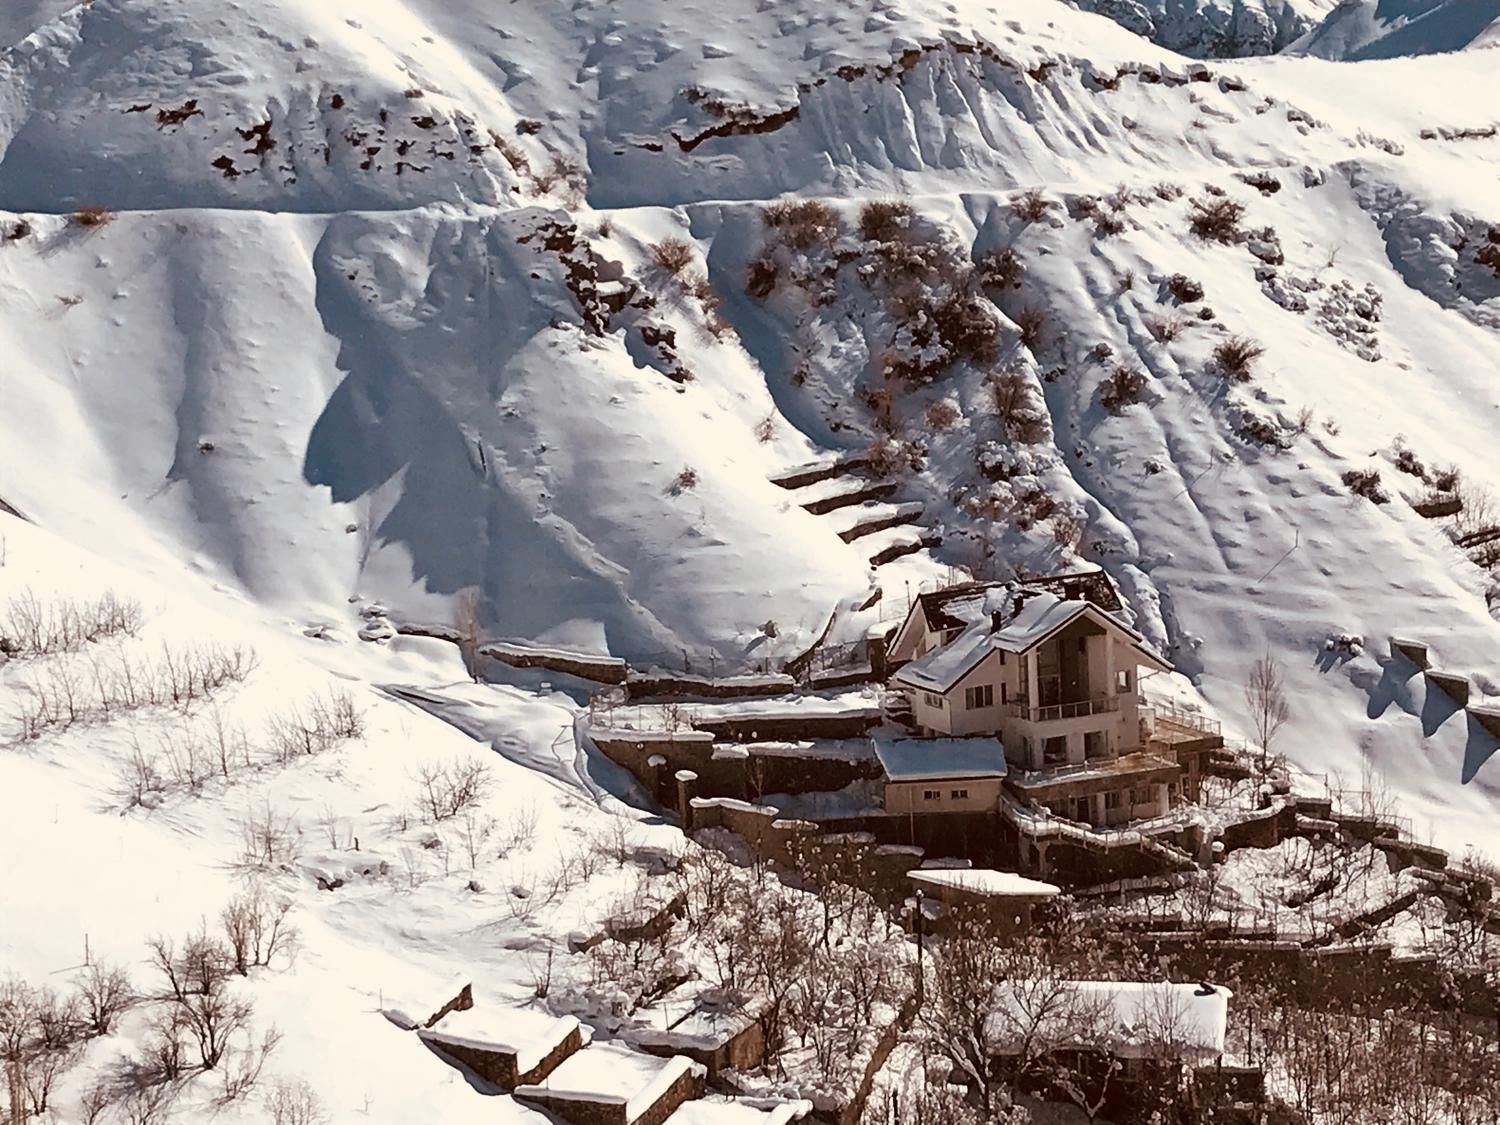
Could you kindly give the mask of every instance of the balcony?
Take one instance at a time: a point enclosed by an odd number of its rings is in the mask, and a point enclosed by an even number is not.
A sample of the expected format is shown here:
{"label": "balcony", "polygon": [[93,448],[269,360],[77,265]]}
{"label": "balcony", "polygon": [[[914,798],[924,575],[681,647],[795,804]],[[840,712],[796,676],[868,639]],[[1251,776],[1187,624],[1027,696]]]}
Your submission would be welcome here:
{"label": "balcony", "polygon": [[1119,696],[1107,695],[1084,700],[1040,707],[1030,707],[1023,701],[1009,704],[1009,715],[1031,722],[1048,722],[1065,719],[1071,719],[1119,711]]}

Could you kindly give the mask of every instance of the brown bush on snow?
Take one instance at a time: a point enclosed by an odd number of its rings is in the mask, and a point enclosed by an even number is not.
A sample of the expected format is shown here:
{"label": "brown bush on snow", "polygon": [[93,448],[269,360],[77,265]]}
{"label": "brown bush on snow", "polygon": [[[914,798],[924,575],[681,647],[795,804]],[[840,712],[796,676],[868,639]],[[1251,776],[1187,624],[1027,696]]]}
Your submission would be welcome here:
{"label": "brown bush on snow", "polygon": [[1255,363],[1264,353],[1264,348],[1248,338],[1236,336],[1220,342],[1213,350],[1213,359],[1218,368],[1232,381],[1241,382],[1249,381]]}
{"label": "brown bush on snow", "polygon": [[1197,199],[1191,200],[1189,220],[1190,229],[1195,236],[1203,240],[1230,243],[1234,242],[1240,233],[1239,224],[1245,213],[1244,206],[1226,197],[1221,198]]}
{"label": "brown bush on snow", "polygon": [[76,209],[70,216],[70,221],[73,225],[85,228],[97,228],[108,224],[113,219],[113,214],[104,207],[97,205],[84,205]]}
{"label": "brown bush on snow", "polygon": [[897,240],[905,236],[909,231],[914,212],[909,203],[897,200],[870,200],[861,207],[858,220],[860,236],[863,240],[883,243]]}
{"label": "brown bush on snow", "polygon": [[987,383],[996,416],[1006,434],[1012,441],[1022,444],[1034,444],[1045,439],[1047,414],[1032,383],[1023,373],[1011,371],[994,374]]}
{"label": "brown bush on snow", "polygon": [[1124,365],[1116,367],[1108,378],[1101,384],[1100,403],[1112,413],[1120,413],[1126,406],[1138,403],[1147,383],[1145,375],[1137,369]]}
{"label": "brown bush on snow", "polygon": [[981,255],[975,264],[975,275],[983,286],[1000,289],[1015,289],[1021,287],[1025,272],[1025,267],[1020,257],[1012,248],[992,248]]}
{"label": "brown bush on snow", "polygon": [[780,278],[780,267],[771,256],[765,255],[752,260],[747,267],[746,293],[750,296],[757,299],[764,299],[773,292]]}
{"label": "brown bush on snow", "polygon": [[678,277],[694,260],[695,252],[692,244],[680,238],[669,237],[653,244],[650,248],[652,259],[656,266],[669,276]]}
{"label": "brown bush on snow", "polygon": [[1046,312],[1038,306],[1029,305],[1022,308],[1016,316],[1015,321],[1019,331],[1021,343],[1028,348],[1033,350],[1041,343],[1047,322]]}
{"label": "brown bush on snow", "polygon": [[783,243],[794,250],[806,250],[819,243],[831,244],[840,232],[839,213],[829,204],[820,200],[798,200],[772,203],[762,209],[763,222],[777,231]]}
{"label": "brown bush on snow", "polygon": [[945,431],[958,421],[961,415],[959,409],[950,401],[946,399],[940,399],[929,404],[925,413],[926,422],[931,429],[940,432]]}
{"label": "brown bush on snow", "polygon": [[1173,274],[1165,281],[1165,287],[1168,293],[1177,301],[1183,305],[1203,300],[1205,294],[1203,287],[1199,282],[1182,274]]}
{"label": "brown bush on snow", "polygon": [[1387,503],[1390,497],[1381,484],[1379,471],[1374,469],[1349,470],[1342,474],[1342,480],[1352,493],[1370,500],[1377,504]]}
{"label": "brown bush on snow", "polygon": [[1017,215],[1028,223],[1034,223],[1043,220],[1054,205],[1051,201],[1047,200],[1039,191],[1032,189],[1021,194],[1016,200],[1015,207]]}
{"label": "brown bush on snow", "polygon": [[1168,317],[1148,317],[1145,321],[1145,325],[1152,338],[1161,343],[1168,343],[1177,339],[1188,326],[1188,322],[1181,317],[1170,316]]}

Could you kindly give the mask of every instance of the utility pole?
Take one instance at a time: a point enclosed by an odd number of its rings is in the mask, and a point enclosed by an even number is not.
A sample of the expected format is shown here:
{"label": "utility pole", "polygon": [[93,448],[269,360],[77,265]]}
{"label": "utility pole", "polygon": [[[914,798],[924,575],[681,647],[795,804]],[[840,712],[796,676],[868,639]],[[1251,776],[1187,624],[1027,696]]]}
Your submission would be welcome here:
{"label": "utility pole", "polygon": [[925,978],[923,960],[923,907],[924,895],[922,890],[918,888],[915,894],[915,911],[914,924],[917,948],[916,1004],[919,1010],[923,1005],[924,997]]}

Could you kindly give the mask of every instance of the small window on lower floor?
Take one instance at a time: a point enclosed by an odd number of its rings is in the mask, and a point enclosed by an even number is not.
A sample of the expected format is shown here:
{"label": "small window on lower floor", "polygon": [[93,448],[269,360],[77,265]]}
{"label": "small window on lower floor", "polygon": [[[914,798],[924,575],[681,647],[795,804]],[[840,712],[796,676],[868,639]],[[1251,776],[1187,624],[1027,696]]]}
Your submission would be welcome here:
{"label": "small window on lower floor", "polygon": [[941,794],[939,790],[923,790],[923,801],[933,801],[941,799]]}
{"label": "small window on lower floor", "polygon": [[967,799],[969,795],[967,788],[959,788],[950,791],[950,799],[957,800]]}
{"label": "small window on lower floor", "polygon": [[1105,809],[1117,809],[1121,807],[1122,803],[1122,794],[1118,792],[1110,792],[1105,795]]}
{"label": "small window on lower floor", "polygon": [[1123,694],[1131,692],[1131,681],[1132,677],[1131,672],[1127,669],[1118,670],[1116,675],[1117,693]]}

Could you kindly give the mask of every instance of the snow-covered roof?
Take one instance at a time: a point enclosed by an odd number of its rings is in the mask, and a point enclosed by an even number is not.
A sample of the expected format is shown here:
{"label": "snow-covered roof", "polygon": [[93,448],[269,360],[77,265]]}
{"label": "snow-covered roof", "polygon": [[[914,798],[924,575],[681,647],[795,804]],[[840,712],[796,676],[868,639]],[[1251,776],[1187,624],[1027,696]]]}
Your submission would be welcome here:
{"label": "snow-covered roof", "polygon": [[951,612],[967,614],[971,621],[955,640],[906,664],[895,674],[896,681],[945,693],[992,652],[1025,653],[1085,614],[1123,634],[1143,657],[1156,666],[1167,668],[1166,661],[1146,647],[1143,638],[1118,618],[1087,601],[1064,599],[1048,591],[1030,592],[1017,605],[1013,590],[993,589],[971,603],[951,606]]}
{"label": "snow-covered roof", "polygon": [[904,739],[877,735],[872,737],[872,745],[888,779],[892,781],[989,777],[1004,777],[1007,771],[1003,747],[998,739],[991,737],[980,738]]}
{"label": "snow-covered roof", "polygon": [[990,897],[1027,897],[1046,898],[1058,895],[1061,889],[1053,884],[1027,878],[1018,874],[990,869],[946,869],[920,869],[910,872],[908,876],[912,881],[925,886],[957,890]]}
{"label": "snow-covered roof", "polygon": [[665,1125],[783,1125],[803,1118],[812,1110],[812,1104],[806,1101],[759,1098],[734,1098],[717,1095],[688,1101],[666,1119]]}
{"label": "snow-covered roof", "polygon": [[559,1099],[625,1105],[626,1119],[633,1121],[650,1109],[680,1076],[700,1066],[682,1055],[665,1059],[639,1052],[617,1043],[595,1044],[567,1058],[540,1084],[518,1086],[515,1092],[520,1098],[528,1095]]}
{"label": "snow-covered roof", "polygon": [[448,1013],[432,1027],[419,1030],[419,1036],[440,1046],[444,1044],[515,1055],[517,1069],[523,1072],[531,1069],[580,1026],[574,1017],[556,1017],[532,1010],[492,1006],[477,1002],[473,1008]]}
{"label": "snow-covered roof", "polygon": [[1145,1057],[1159,1052],[1196,1058],[1219,1055],[1224,1051],[1230,991],[1220,986],[1194,983],[1034,980],[1009,982],[1001,988],[989,1026],[999,1054],[1008,1054],[1026,1039],[1060,1045],[1097,1046],[1123,1057]]}

